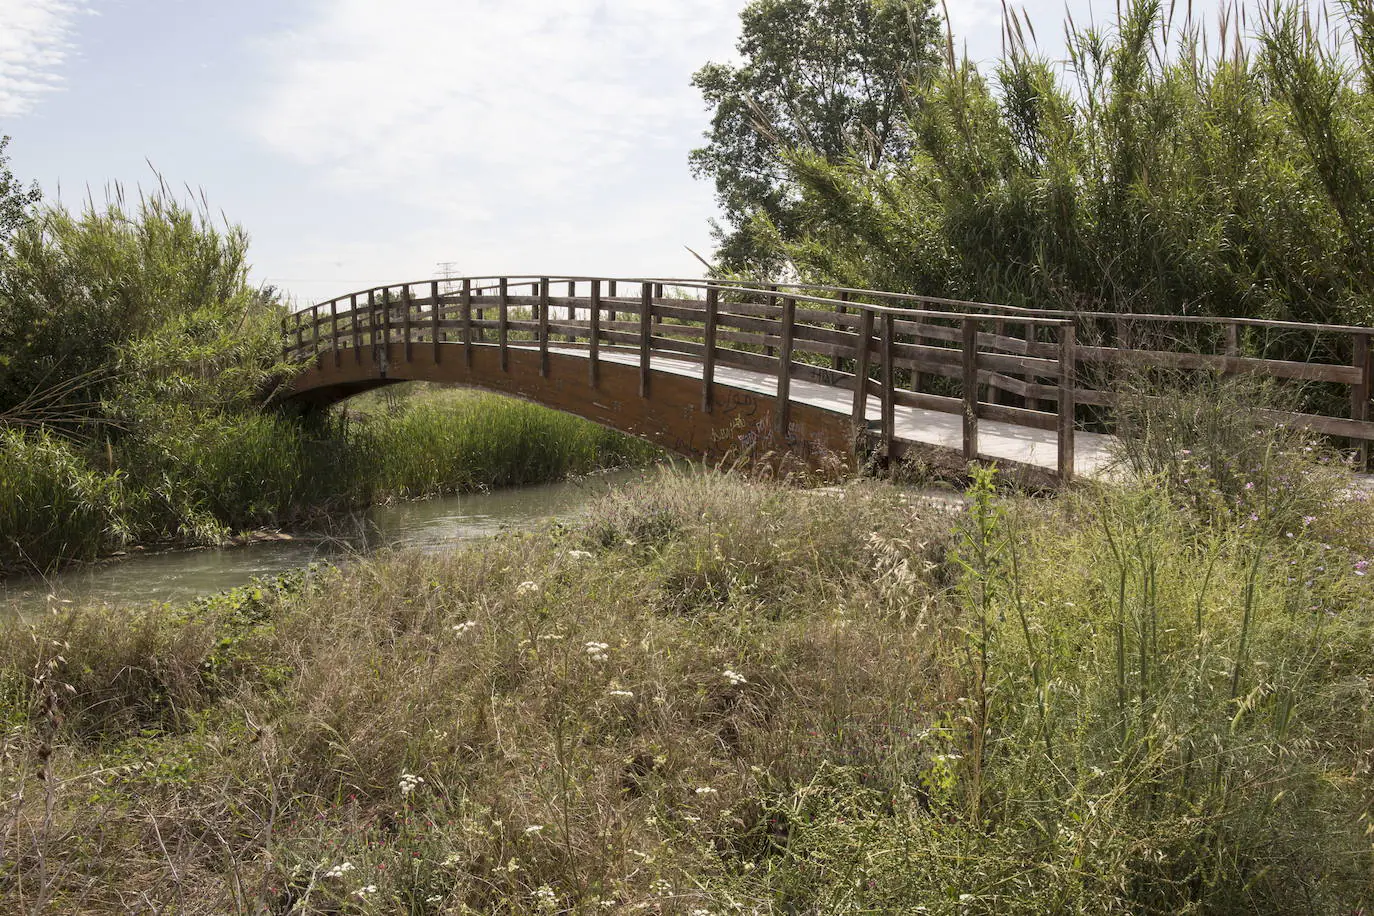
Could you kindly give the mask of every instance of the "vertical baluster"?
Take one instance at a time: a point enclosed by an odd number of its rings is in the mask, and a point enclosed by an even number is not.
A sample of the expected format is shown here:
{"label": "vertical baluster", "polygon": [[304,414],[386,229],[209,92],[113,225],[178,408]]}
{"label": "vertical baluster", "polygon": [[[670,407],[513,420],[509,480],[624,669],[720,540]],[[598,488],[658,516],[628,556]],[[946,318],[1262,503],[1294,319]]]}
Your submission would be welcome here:
{"label": "vertical baluster", "polygon": [[599,349],[601,298],[601,281],[593,278],[590,282],[589,299],[589,385],[595,390],[599,385]]}
{"label": "vertical baluster", "polygon": [[508,342],[509,334],[509,289],[508,278],[503,277],[498,279],[498,335],[499,361],[501,372],[509,372]]}
{"label": "vertical baluster", "polygon": [[355,364],[361,364],[361,329],[358,317],[358,309],[357,294],[350,294],[349,317],[352,335],[352,342],[355,358]]}
{"label": "vertical baluster", "polygon": [[964,318],[961,323],[962,331],[963,442],[963,457],[968,461],[976,460],[978,452],[978,419],[979,403],[977,350],[978,346],[978,328],[976,320],[971,318]]}
{"label": "vertical baluster", "polygon": [[789,297],[783,299],[782,314],[782,337],[779,358],[776,399],[774,417],[774,435],[779,441],[786,438],[790,428],[790,398],[791,364],[796,303],[794,299]]}
{"label": "vertical baluster", "polygon": [[[1353,337],[1353,366],[1359,374],[1359,381],[1351,388],[1351,419],[1363,421],[1369,419],[1371,391],[1371,373],[1374,369],[1374,361],[1371,361],[1371,335],[1364,333],[1355,333]],[[1359,438],[1356,450],[1357,469],[1362,472],[1367,470],[1369,458],[1369,440]]]}
{"label": "vertical baluster", "polygon": [[652,283],[646,282],[641,284],[641,295],[639,320],[640,328],[640,397],[645,398],[649,397],[650,381],[652,335],[651,324],[653,293]]}
{"label": "vertical baluster", "polygon": [[[1008,392],[995,381],[990,381],[988,388],[988,401],[995,404],[1009,404]],[[1005,318],[999,317],[994,320],[993,334],[1000,338],[1006,336],[1006,323]],[[1003,348],[1000,341],[990,348],[996,350]],[[1022,380],[1025,381],[1025,376],[1021,375]]]}
{"label": "vertical baluster", "polygon": [[341,364],[341,354],[339,342],[338,303],[337,299],[330,301],[331,347],[334,358],[334,364],[337,369]]}
{"label": "vertical baluster", "polygon": [[[842,367],[842,359],[837,348],[832,358],[831,363],[834,370],[839,371]],[[846,315],[848,311],[846,306],[842,304],[836,307],[837,314],[841,316]],[[841,302],[849,302],[850,293],[847,291],[841,291],[839,295]],[[846,327],[842,324],[837,322],[835,326],[837,332],[843,332]]]}
{"label": "vertical baluster", "polygon": [[[608,282],[607,296],[611,299],[615,299],[618,295],[617,290],[617,281],[611,278]],[[614,323],[617,319],[617,313],[613,303],[608,310],[607,320]]]}
{"label": "vertical baluster", "polygon": [[1073,322],[1068,321],[1059,327],[1059,380],[1058,403],[1058,469],[1061,482],[1066,484],[1073,479],[1075,472],[1075,434],[1076,334]]}
{"label": "vertical baluster", "polygon": [[540,377],[548,378],[549,372],[549,298],[550,282],[548,278],[541,278],[538,282],[538,298],[537,302],[538,316],[538,329],[540,369]]}
{"label": "vertical baluster", "polygon": [[718,291],[714,285],[709,285],[706,291],[703,366],[702,410],[707,413],[712,412],[714,404],[714,383],[718,318]]}
{"label": "vertical baluster", "polygon": [[436,365],[441,364],[441,349],[442,331],[441,327],[442,303],[439,281],[431,281],[430,297],[431,301],[431,328],[432,358]]}
{"label": "vertical baluster", "polygon": [[461,328],[465,368],[471,370],[473,363],[473,344],[471,279],[466,278],[462,280],[461,295]]}
{"label": "vertical baluster", "polygon": [[[772,311],[777,301],[776,295],[771,294],[766,297],[766,319],[771,321],[773,317]],[[765,356],[772,357],[776,354],[773,346],[765,344],[764,350]],[[775,294],[777,290],[777,284],[772,284],[767,287],[771,292]],[[765,337],[767,336],[767,332],[765,332]]]}
{"label": "vertical baluster", "polygon": [[867,430],[867,403],[869,391],[870,354],[874,327],[874,314],[869,308],[860,308],[860,325],[855,355],[854,393],[852,419],[857,430]]}
{"label": "vertical baluster", "polygon": [[881,362],[880,375],[882,413],[881,426],[882,445],[885,457],[892,459],[895,440],[895,389],[893,360],[894,326],[894,316],[890,313],[883,313],[882,318]]}
{"label": "vertical baluster", "polygon": [[404,345],[404,358],[407,363],[412,362],[412,332],[411,334],[413,302],[410,284],[408,283],[402,286],[402,330]]}

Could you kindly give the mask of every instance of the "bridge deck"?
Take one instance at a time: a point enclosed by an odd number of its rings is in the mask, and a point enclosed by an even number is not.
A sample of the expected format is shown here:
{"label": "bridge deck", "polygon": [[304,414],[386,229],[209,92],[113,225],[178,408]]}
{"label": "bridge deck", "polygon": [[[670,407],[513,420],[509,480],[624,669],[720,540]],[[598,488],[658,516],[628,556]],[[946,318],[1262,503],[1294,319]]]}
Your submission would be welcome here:
{"label": "bridge deck", "polygon": [[[982,419],[979,429],[979,456],[1055,471],[1057,464],[1057,436],[1055,432]],[[898,405],[894,408],[896,436],[899,440],[958,451],[962,444],[962,418],[955,414]],[[800,380],[791,381],[790,400],[848,417],[852,408],[852,393],[846,389]],[[1112,437],[1080,431],[1076,434],[1075,473],[1094,477],[1105,472],[1111,461]],[[726,366],[715,367],[716,384],[769,396],[777,396],[777,375]],[[653,352],[650,365],[654,370],[697,380],[703,378],[703,366],[689,357],[673,358]],[[634,351],[601,350],[601,360],[638,367],[640,356]],[[867,418],[876,422],[882,415],[878,397],[868,397]],[[550,352],[572,357],[588,357],[587,349],[550,347]],[[538,350],[537,344],[523,345],[511,344],[512,349]]]}

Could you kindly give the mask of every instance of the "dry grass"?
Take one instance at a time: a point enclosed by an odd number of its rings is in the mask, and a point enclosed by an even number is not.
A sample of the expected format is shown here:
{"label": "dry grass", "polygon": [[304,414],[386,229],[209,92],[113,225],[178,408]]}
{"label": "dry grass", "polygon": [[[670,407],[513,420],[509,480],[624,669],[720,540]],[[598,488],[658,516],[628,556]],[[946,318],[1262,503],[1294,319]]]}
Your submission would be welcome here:
{"label": "dry grass", "polygon": [[[1324,911],[1368,898],[1368,849],[1358,830],[1367,778],[1367,587],[1348,550],[1278,538],[1258,571],[1242,530],[1204,529],[1153,490],[1084,492],[1054,503],[1000,502],[978,488],[970,515],[957,517],[875,482],[811,491],[717,475],[668,473],[604,501],[579,522],[440,555],[397,554],[226,595],[173,615],[72,613],[0,633],[0,706],[6,725],[0,897],[13,912],[783,913],[788,912],[1137,912]],[[1312,566],[1335,552],[1318,584],[1286,584],[1290,559]],[[1291,601],[1297,588],[1323,608],[1318,616]]]}

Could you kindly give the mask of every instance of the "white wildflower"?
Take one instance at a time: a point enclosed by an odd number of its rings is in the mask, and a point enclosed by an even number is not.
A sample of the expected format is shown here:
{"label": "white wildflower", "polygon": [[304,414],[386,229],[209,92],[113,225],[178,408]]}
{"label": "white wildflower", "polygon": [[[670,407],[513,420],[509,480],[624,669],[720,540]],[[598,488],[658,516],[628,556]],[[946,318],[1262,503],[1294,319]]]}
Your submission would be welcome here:
{"label": "white wildflower", "polygon": [[361,887],[352,893],[357,897],[362,898],[377,892],[377,887],[374,883]]}
{"label": "white wildflower", "polygon": [[732,686],[739,686],[747,683],[747,679],[742,675],[735,671],[727,668],[721,673]]}
{"label": "white wildflower", "polygon": [[572,550],[567,553],[569,558],[577,560],[591,559],[593,555],[591,552],[583,550]]}
{"label": "white wildflower", "polygon": [[551,913],[556,912],[558,903],[557,896],[553,890],[547,885],[542,885],[534,891],[535,902],[541,912]]}
{"label": "white wildflower", "polygon": [[422,777],[406,772],[401,775],[398,785],[403,796],[407,796],[413,792],[426,781]]}
{"label": "white wildflower", "polygon": [[452,629],[455,635],[460,636],[464,635],[478,626],[477,622],[472,620],[468,620],[461,623],[454,625]]}
{"label": "white wildflower", "polygon": [[695,789],[695,794],[701,796],[717,794],[717,790],[715,788],[708,786],[702,786]]}
{"label": "white wildflower", "polygon": [[527,836],[537,835],[544,830],[544,825],[532,825],[525,828],[524,833]]}
{"label": "white wildflower", "polygon": [[532,581],[527,580],[520,583],[516,589],[515,593],[517,597],[522,597],[526,595],[536,593],[540,591],[539,585]]}
{"label": "white wildflower", "polygon": [[356,867],[351,863],[346,861],[331,868],[324,874],[324,878],[329,879],[339,879]]}
{"label": "white wildflower", "polygon": [[613,697],[630,699],[634,697],[634,695],[632,691],[620,689],[609,690],[609,695]]}
{"label": "white wildflower", "polygon": [[603,642],[589,641],[585,643],[585,653],[590,656],[593,661],[603,662],[608,660],[607,650],[609,649],[609,645]]}

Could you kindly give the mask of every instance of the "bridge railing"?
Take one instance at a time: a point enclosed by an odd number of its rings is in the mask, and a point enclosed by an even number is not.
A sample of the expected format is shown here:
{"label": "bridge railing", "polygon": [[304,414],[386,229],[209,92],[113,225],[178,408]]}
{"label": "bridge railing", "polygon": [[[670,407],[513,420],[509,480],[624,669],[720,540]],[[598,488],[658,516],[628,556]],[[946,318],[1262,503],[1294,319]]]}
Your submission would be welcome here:
{"label": "bridge railing", "polygon": [[[550,352],[575,350],[586,354],[589,386],[597,387],[603,354],[637,357],[641,395],[649,396],[653,357],[691,360],[703,366],[702,410],[712,410],[719,366],[776,375],[779,398],[774,433],[784,437],[790,425],[791,382],[799,378],[853,391],[853,421],[891,454],[896,443],[895,408],[901,406],[962,414],[964,456],[978,456],[978,421],[984,418],[1057,433],[1060,474],[1072,475],[1076,423],[1094,412],[1101,418],[1116,402],[1121,373],[1175,369],[1247,373],[1280,380],[1347,390],[1348,415],[1316,411],[1269,412],[1270,420],[1364,443],[1374,438],[1374,423],[1369,422],[1371,329],[1237,319],[1055,312],[1043,313],[984,304],[846,288],[635,278],[506,276],[453,278],[383,286],[354,293],[295,312],[284,321],[285,355],[292,360],[362,360],[366,350],[409,361],[424,346],[436,362],[447,357],[443,344],[458,344],[468,366],[479,348],[496,350],[501,371],[509,371],[511,350],[537,350],[540,374],[548,375]],[[1276,335],[1290,347],[1301,334],[1312,339],[1306,360],[1269,357],[1262,334]]]}

